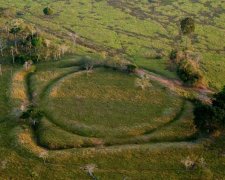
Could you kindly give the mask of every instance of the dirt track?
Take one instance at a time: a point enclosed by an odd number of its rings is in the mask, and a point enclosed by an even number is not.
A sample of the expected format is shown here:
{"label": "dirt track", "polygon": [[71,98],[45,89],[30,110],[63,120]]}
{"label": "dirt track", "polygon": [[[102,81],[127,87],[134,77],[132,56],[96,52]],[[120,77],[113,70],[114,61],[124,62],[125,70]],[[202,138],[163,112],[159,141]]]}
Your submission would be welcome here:
{"label": "dirt track", "polygon": [[211,103],[211,100],[210,96],[215,92],[207,88],[197,88],[189,87],[185,86],[182,82],[178,80],[170,79],[166,78],[154,73],[148,71],[143,69],[138,69],[136,72],[137,75],[140,76],[145,76],[154,81],[160,82],[159,83],[173,91],[177,91],[175,90],[180,89],[190,92],[191,91],[197,94],[197,98],[202,101],[206,103]]}

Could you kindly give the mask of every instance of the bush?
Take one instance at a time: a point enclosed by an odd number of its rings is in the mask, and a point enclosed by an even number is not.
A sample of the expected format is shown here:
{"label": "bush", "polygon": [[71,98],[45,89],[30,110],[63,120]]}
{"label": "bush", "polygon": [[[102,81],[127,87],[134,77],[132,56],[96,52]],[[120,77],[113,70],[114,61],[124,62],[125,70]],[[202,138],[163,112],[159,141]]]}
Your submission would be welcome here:
{"label": "bush", "polygon": [[46,15],[52,15],[53,14],[53,10],[51,8],[47,7],[43,9],[43,13]]}
{"label": "bush", "polygon": [[187,60],[184,60],[180,62],[177,68],[177,73],[181,80],[185,83],[189,85],[198,86],[198,85],[203,83],[203,77],[201,73],[191,62]]}
{"label": "bush", "polygon": [[169,56],[170,61],[169,62],[169,67],[171,70],[175,70],[182,81],[188,85],[195,86],[202,86],[206,85],[204,78],[201,71],[199,67],[199,56],[194,53],[190,51],[182,51],[172,50]]}
{"label": "bush", "polygon": [[28,57],[24,55],[19,55],[15,56],[15,63],[20,64],[24,64],[28,59]]}
{"label": "bush", "polygon": [[135,72],[137,68],[137,66],[133,64],[128,64],[127,67],[127,72],[130,73],[135,73]]}
{"label": "bush", "polygon": [[32,46],[36,47],[40,47],[42,45],[43,41],[41,37],[35,37],[31,39],[31,42]]}

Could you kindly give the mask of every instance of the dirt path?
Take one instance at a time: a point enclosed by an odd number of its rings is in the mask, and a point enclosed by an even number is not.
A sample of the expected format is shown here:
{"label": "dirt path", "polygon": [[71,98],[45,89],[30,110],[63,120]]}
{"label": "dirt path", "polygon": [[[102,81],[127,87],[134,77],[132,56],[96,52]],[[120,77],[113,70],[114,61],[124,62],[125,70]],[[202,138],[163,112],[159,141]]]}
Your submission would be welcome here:
{"label": "dirt path", "polygon": [[197,98],[203,102],[207,103],[211,103],[211,95],[215,92],[207,88],[196,88],[184,86],[184,85],[181,81],[173,79],[169,79],[159,75],[143,69],[138,69],[136,72],[137,75],[140,76],[145,76],[154,81],[156,81],[163,85],[171,90],[176,92],[179,88],[180,89],[184,90],[188,92],[192,92],[195,93]]}

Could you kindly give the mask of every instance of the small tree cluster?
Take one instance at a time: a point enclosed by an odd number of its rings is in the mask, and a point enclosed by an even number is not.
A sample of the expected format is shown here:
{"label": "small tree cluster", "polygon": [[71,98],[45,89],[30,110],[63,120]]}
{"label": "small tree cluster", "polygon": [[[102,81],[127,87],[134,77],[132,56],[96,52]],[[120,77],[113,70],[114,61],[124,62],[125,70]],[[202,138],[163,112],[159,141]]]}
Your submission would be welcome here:
{"label": "small tree cluster", "polygon": [[205,86],[206,84],[202,73],[199,66],[199,56],[194,53],[190,51],[177,51],[173,50],[170,54],[170,60],[169,64],[172,69],[175,69],[178,75],[183,82],[188,85],[193,86]]}
{"label": "small tree cluster", "polygon": [[189,85],[197,86],[202,84],[203,80],[203,76],[201,72],[192,61],[186,60],[184,60],[180,62],[177,69],[177,73],[179,77],[180,77],[183,82]]}
{"label": "small tree cluster", "polygon": [[195,109],[194,108],[194,113],[195,119],[194,117],[194,122],[197,128],[198,129],[202,132],[207,133],[212,133],[216,131],[223,131],[225,127],[225,88],[224,86],[223,90],[215,95],[211,105],[204,104],[200,103],[197,103]]}
{"label": "small tree cluster", "polygon": [[5,23],[4,26],[6,27],[0,27],[0,56],[1,56],[8,60],[10,58],[12,63],[16,63],[23,64],[27,61],[31,60],[35,63],[42,59],[42,60],[46,60],[51,59],[57,60],[69,50],[69,47],[63,43],[57,44],[46,38],[45,34],[39,29],[35,27],[31,24],[26,23],[20,19],[15,19]]}

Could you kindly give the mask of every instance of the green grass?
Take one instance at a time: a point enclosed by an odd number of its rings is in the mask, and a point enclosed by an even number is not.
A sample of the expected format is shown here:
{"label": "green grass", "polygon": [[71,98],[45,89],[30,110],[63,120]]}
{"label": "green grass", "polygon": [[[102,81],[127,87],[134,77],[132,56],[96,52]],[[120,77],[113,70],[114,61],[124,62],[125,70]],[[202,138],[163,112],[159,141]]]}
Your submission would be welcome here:
{"label": "green grass", "polygon": [[[124,0],[117,0],[97,1],[92,3],[92,0],[79,1],[73,0],[69,1],[57,1],[53,2],[49,1],[25,1],[27,2],[14,1],[14,13],[23,11],[25,15],[17,17],[34,24],[44,31],[46,35],[53,32],[58,42],[63,40],[69,42],[69,31],[76,32],[81,39],[83,39],[83,44],[79,44],[70,47],[75,53],[88,54],[92,52],[102,55],[103,51],[115,56],[128,56],[130,60],[135,62],[140,66],[168,75],[168,77],[175,77],[172,73],[165,71],[166,67],[164,61],[155,62],[154,57],[161,52],[165,56],[162,58],[166,60],[170,51],[179,44],[179,21],[186,16],[190,16],[194,18],[196,22],[196,30],[192,39],[192,44],[195,51],[201,52],[203,57],[202,62],[207,71],[213,71],[215,75],[207,74],[207,78],[210,85],[214,88],[219,89],[225,84],[216,77],[224,75],[224,71],[217,71],[216,61],[219,59],[224,62],[224,24],[223,26],[225,8],[223,3],[206,0],[195,2],[182,0],[178,1],[173,0],[169,1],[160,1],[157,3],[150,3],[146,0],[142,0],[137,3],[133,1],[128,2]],[[42,9],[49,5],[55,11],[54,15],[48,18],[43,15]],[[9,1],[1,1],[1,7],[11,7]],[[224,63],[221,63],[221,69],[224,69]],[[3,23],[6,20],[2,19]]]}
{"label": "green grass", "polygon": [[[89,124],[90,125],[102,125],[111,128],[116,128],[119,126],[127,125],[129,121],[129,126],[132,126],[136,124],[145,123],[151,113],[152,120],[167,112],[167,116],[172,112],[178,110],[175,108],[180,106],[178,98],[158,85],[154,83],[152,88],[143,91],[134,85],[136,77],[134,76],[109,70],[100,69],[88,74],[84,73],[81,75],[76,75],[70,78],[68,78],[56,87],[52,89],[48,103],[46,106],[47,109],[53,109],[57,111],[56,117],[74,120]],[[61,101],[66,103],[63,105],[59,103]]]}
{"label": "green grass", "polygon": [[[183,142],[183,140],[175,139],[184,136],[194,133],[191,129],[190,118],[192,115],[191,106],[188,102],[184,107],[185,111],[180,115],[178,119],[164,127],[163,126],[157,131],[150,135],[146,134],[140,141],[135,140],[124,142],[120,145],[107,147],[101,146],[99,139],[83,137],[66,132],[62,129],[51,123],[49,120],[43,119],[39,134],[44,143],[48,146],[63,148],[78,147],[74,149],[62,150],[48,150],[45,161],[40,157],[46,150],[36,145],[34,135],[29,127],[21,122],[15,121],[14,117],[8,117],[7,114],[12,111],[10,101],[5,99],[10,98],[10,93],[6,93],[11,85],[11,72],[9,68],[4,67],[5,72],[0,81],[5,86],[1,86],[0,97],[0,104],[5,106],[6,113],[1,112],[2,117],[6,117],[4,123],[0,123],[0,129],[1,133],[0,140],[0,155],[1,159],[0,176],[3,179],[11,178],[24,179],[89,179],[89,177],[83,169],[87,164],[94,164],[98,167],[94,170],[94,174],[100,179],[122,179],[126,177],[129,179],[147,179],[151,178],[158,179],[180,179],[198,179],[206,176],[202,173],[202,169],[198,168],[192,171],[187,171],[180,161],[189,156],[193,159],[203,157],[207,164],[207,166],[214,175],[214,178],[221,179],[224,177],[224,158],[218,155],[224,147],[221,140],[212,145],[208,144],[206,149],[201,142]],[[37,77],[45,71],[49,74],[51,70],[55,71],[55,67],[49,65],[47,69],[40,65],[37,69]],[[56,77],[48,76],[42,76],[48,78],[50,83]],[[161,142],[168,140],[177,140],[174,142]],[[59,68],[59,76],[64,75]],[[89,146],[98,146],[94,148],[86,148]],[[47,81],[42,87],[48,85]],[[17,69],[14,73],[19,73]],[[136,145],[131,143],[137,143],[141,143]],[[36,78],[32,80],[35,82]]]}
{"label": "green grass", "polygon": [[[194,134],[194,128],[191,121],[192,113],[190,105],[185,105],[182,109],[182,99],[153,81],[152,88],[145,90],[141,90],[135,86],[135,81],[137,77],[120,72],[101,68],[88,73],[84,72],[71,74],[55,74],[52,68],[48,69],[41,69],[42,65],[36,69],[42,70],[36,72],[33,84],[36,84],[37,96],[46,92],[39,107],[44,112],[47,118],[41,121],[40,127],[37,132],[38,140],[40,144],[51,149],[60,149],[72,147],[80,147],[118,144],[131,144],[161,141],[177,141],[184,140]],[[167,136],[167,130],[170,134],[174,128],[181,132],[179,137],[175,133]],[[160,129],[165,129],[163,135],[154,132],[163,130]],[[42,82],[43,77],[50,85]],[[172,124],[177,121],[179,121],[177,126]],[[58,70],[63,72],[69,68]],[[54,78],[48,74],[51,71]],[[47,92],[43,84],[48,87]],[[171,125],[172,125],[172,130],[168,127]],[[97,137],[95,140],[91,137]],[[41,88],[43,92],[39,91]]]}
{"label": "green grass", "polygon": [[[224,135],[216,140],[210,139],[194,141],[195,130],[192,123],[193,114],[192,105],[188,102],[182,103],[180,99],[155,83],[148,93],[135,89],[133,85],[135,77],[121,74],[117,72],[98,70],[89,76],[80,74],[76,76],[71,73],[77,70],[75,66],[79,57],[68,57],[63,61],[49,62],[38,65],[36,74],[32,74],[28,89],[25,76],[15,76],[22,71],[16,66],[11,73],[11,67],[3,65],[3,76],[0,76],[0,179],[91,179],[83,168],[88,164],[94,164],[98,167],[93,171],[98,179],[207,179],[207,175],[203,172],[204,168],[198,167],[192,171],[186,170],[181,161],[189,156],[193,159],[205,158],[206,166],[213,175],[213,179],[224,179],[225,175],[224,142]],[[0,8],[12,8],[12,18],[7,18],[0,16],[0,27],[4,27],[4,23],[18,17],[33,24],[43,31],[46,36],[53,37],[54,41],[71,45],[71,51],[76,54],[89,55],[101,60],[105,55],[128,59],[139,66],[169,78],[177,78],[175,74],[167,70],[166,60],[171,49],[177,46],[179,38],[178,23],[183,17],[190,16],[196,19],[196,30],[193,36],[193,48],[202,54],[202,68],[210,86],[218,90],[225,84],[224,79],[225,70],[224,46],[225,42],[224,35],[225,5],[221,1],[203,0],[193,1],[189,0],[169,1],[160,0],[155,3],[150,3],[146,0],[135,1],[115,0],[96,1],[88,0],[53,1],[47,0],[32,1],[6,0],[0,0]],[[28,125],[17,118],[18,107],[28,98],[27,90],[35,93],[34,100],[40,109],[51,108],[43,105],[47,101],[54,106],[41,121],[38,129],[34,132]],[[70,43],[69,31],[75,31],[84,42],[74,46]],[[47,96],[54,88],[58,88],[64,95],[61,100]],[[55,12],[53,16],[48,18],[43,16],[42,9],[49,5]],[[169,113],[168,117],[160,113],[168,108],[173,105],[173,113]],[[140,93],[143,100],[139,101],[130,97]],[[148,121],[152,116],[157,118],[160,114],[159,121]],[[149,125],[137,127],[135,123],[141,124],[145,123],[145,118]],[[156,59],[156,55],[163,53],[163,59]],[[47,153],[46,160],[40,157],[42,153]],[[77,95],[86,96],[77,101]],[[25,12],[22,16],[16,15],[17,12]],[[151,104],[152,100],[159,102],[159,104]],[[97,132],[101,138],[94,138]],[[116,114],[109,112],[108,107],[112,110]],[[115,101],[118,96],[120,101]],[[128,130],[124,131],[125,125]],[[134,115],[127,115],[122,112]],[[75,132],[70,131],[75,128]]]}

